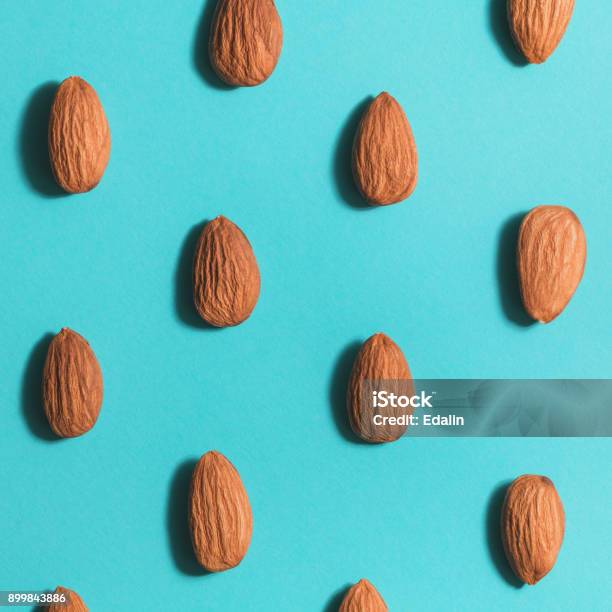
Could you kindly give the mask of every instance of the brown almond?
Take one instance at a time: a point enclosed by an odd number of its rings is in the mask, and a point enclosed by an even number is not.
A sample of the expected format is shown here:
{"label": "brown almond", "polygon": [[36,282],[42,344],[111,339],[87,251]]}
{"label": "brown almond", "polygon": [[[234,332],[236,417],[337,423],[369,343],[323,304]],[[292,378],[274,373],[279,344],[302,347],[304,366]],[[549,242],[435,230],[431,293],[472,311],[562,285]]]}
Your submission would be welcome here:
{"label": "brown almond", "polygon": [[359,582],[352,586],[345,596],[339,609],[339,612],[387,612],[388,608],[385,602],[374,586],[367,579],[361,579]]}
{"label": "brown almond", "polygon": [[400,104],[388,93],[383,92],[373,100],[361,119],[353,145],[352,166],[355,183],[365,200],[372,205],[387,205],[396,203],[408,198],[416,186],[418,171],[418,159],[416,146],[409,122]]}
{"label": "brown almond", "polygon": [[504,549],[509,562],[516,576],[523,582],[533,585],[543,578],[554,566],[563,540],[565,527],[565,517],[562,503],[552,481],[546,477],[537,475],[523,475],[516,479],[507,490],[503,506],[501,520],[501,530]]}
{"label": "brown almond", "polygon": [[568,208],[560,206],[540,206],[531,210],[522,221],[519,233],[517,253],[517,261],[522,301],[527,312],[534,319],[543,323],[548,323],[557,317],[566,307],[578,286],[583,275],[586,259],[586,239],[581,223],[575,214]]}
{"label": "brown almond", "polygon": [[530,63],[542,63],[551,55],[561,41],[570,20],[574,7],[574,0],[507,0],[507,11],[510,28],[515,44],[519,50]]}
{"label": "brown almond", "polygon": [[253,523],[251,507],[245,488],[237,471],[227,458],[217,451],[209,451],[201,457],[193,472],[190,493],[190,509],[189,518],[192,543],[197,560],[207,571],[218,572],[236,567],[242,560],[250,545]]}
{"label": "brown almond", "polygon": [[199,315],[210,324],[217,327],[235,326],[246,320],[252,312],[258,300],[260,289],[260,275],[256,259],[249,241],[239,227],[223,216],[219,216],[205,225],[197,243],[194,260],[193,271],[194,302]]}
{"label": "brown almond", "polygon": [[212,66],[221,79],[232,86],[255,86],[267,80],[276,67],[282,49],[283,37],[282,24],[273,0],[219,0],[213,17],[209,42],[209,54]]}
{"label": "brown almond", "polygon": [[48,608],[43,608],[51,612],[88,612],[89,610],[79,595],[75,592],[69,589],[59,586],[54,591],[55,594],[64,595],[67,603],[59,602],[51,604]]}
{"label": "brown almond", "polygon": [[111,144],[110,129],[103,108],[95,91],[86,81],[79,77],[73,76],[63,81],[56,92],[50,115],[48,139],[50,162],[56,181],[61,188],[70,193],[82,193],[92,189],[100,182],[109,160]]}
{"label": "brown almond", "polygon": [[[397,418],[412,413],[412,408],[390,407],[380,409],[373,406],[372,391],[384,391],[398,395],[414,395],[414,385],[409,367],[399,346],[385,334],[377,333],[369,338],[362,346],[354,362],[347,392],[347,410],[351,427],[355,434],[365,441],[373,443],[390,442],[398,439],[404,434],[407,428],[406,424],[398,424],[393,421]],[[374,422],[376,414],[388,420],[378,424]]]}
{"label": "brown almond", "polygon": [[74,437],[84,434],[94,426],[99,415],[103,397],[103,382],[101,370],[95,355],[88,342],[79,334],[67,328],[63,328],[52,340],[48,349],[43,374],[42,392],[44,409],[51,428],[59,437]]}

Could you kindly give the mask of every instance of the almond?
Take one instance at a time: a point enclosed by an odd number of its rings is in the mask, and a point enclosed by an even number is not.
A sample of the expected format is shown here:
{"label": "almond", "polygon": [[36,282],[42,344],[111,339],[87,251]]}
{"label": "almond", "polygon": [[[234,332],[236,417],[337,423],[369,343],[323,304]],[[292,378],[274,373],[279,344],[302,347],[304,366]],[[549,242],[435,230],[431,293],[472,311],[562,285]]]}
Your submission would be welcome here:
{"label": "almond", "polygon": [[338,612],[387,612],[388,608],[385,602],[374,586],[367,579],[361,579],[358,583],[352,586],[344,598]]}
{"label": "almond", "polygon": [[48,139],[51,166],[58,185],[68,193],[80,193],[89,191],[97,185],[103,176],[109,159],[111,143],[109,126],[102,106],[94,89],[82,78],[74,76],[63,81],[56,92],[50,115]]}
{"label": "almond", "polygon": [[364,199],[371,205],[387,205],[399,202],[407,198],[413,191],[417,183],[418,163],[416,146],[408,119],[399,103],[389,93],[383,92],[373,100],[361,119],[354,142],[352,164],[355,182]]}
{"label": "almond", "polygon": [[531,210],[522,221],[519,233],[517,253],[517,261],[522,301],[527,312],[534,319],[543,323],[548,323],[557,317],[569,303],[583,275],[586,259],[586,239],[580,221],[570,209],[562,206],[540,206]]}
{"label": "almond", "polygon": [[260,276],[257,262],[250,243],[240,228],[223,216],[219,216],[205,225],[196,247],[193,269],[194,299],[196,309],[201,317],[210,324],[217,327],[235,326],[246,320],[252,312],[258,300],[260,289]]}
{"label": "almond", "polygon": [[55,589],[54,593],[65,595],[67,603],[54,603],[47,608],[43,608],[51,612],[88,612],[88,608],[84,603],[80,596],[75,592],[69,589],[59,586]]}
{"label": "almond", "polygon": [[249,500],[238,472],[226,457],[216,451],[210,451],[203,455],[195,467],[191,480],[189,521],[193,547],[198,562],[207,570],[213,572],[223,571],[237,566],[242,560],[250,545],[253,522]]}
{"label": "almond", "polygon": [[75,437],[83,434],[93,427],[99,415],[103,397],[103,382],[101,370],[95,355],[86,340],[77,333],[64,327],[51,341],[44,364],[42,390],[44,409],[51,428],[59,437]]}
{"label": "almond", "polygon": [[570,20],[574,7],[574,0],[507,0],[507,9],[510,28],[515,44],[519,50],[530,63],[543,63],[553,52],[561,41]]}
{"label": "almond", "polygon": [[[367,442],[378,443],[397,440],[405,433],[407,425],[392,422],[398,417],[412,413],[411,408],[389,407],[380,410],[373,405],[372,392],[382,390],[400,395],[414,395],[414,386],[409,367],[400,348],[386,334],[378,333],[368,339],[362,346],[354,362],[347,392],[347,407],[350,425],[355,434]],[[375,414],[390,419],[381,424],[375,424],[374,420]]]}
{"label": "almond", "polygon": [[213,17],[209,42],[209,53],[212,66],[221,79],[232,86],[254,86],[262,83],[271,75],[275,68],[281,52],[283,40],[282,24],[273,0],[219,0]]}
{"label": "almond", "polygon": [[565,519],[562,503],[552,481],[546,477],[537,475],[523,475],[516,479],[507,490],[503,506],[501,520],[501,530],[504,549],[509,562],[515,574],[521,581],[533,585],[543,578],[554,566],[564,537]]}

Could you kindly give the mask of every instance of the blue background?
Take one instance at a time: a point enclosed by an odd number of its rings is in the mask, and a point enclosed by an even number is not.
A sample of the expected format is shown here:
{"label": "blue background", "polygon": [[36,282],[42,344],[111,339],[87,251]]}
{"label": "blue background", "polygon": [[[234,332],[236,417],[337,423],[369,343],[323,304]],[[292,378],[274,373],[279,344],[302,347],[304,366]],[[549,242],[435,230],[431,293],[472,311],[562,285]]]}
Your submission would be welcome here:
{"label": "blue background", "polygon": [[[4,74],[0,110],[2,116],[0,282],[2,289],[0,424],[0,589],[41,589],[63,584],[80,592],[92,610],[335,610],[342,590],[363,576],[372,580],[393,610],[602,610],[610,606],[612,449],[609,439],[408,439],[378,448],[359,444],[348,434],[344,413],[344,388],[357,344],[376,331],[386,332],[403,348],[415,377],[611,377],[611,284],[612,8],[607,0],[580,0],[562,45],[544,66],[524,66],[511,46],[501,1],[277,0],[286,38],[280,62],[270,81],[254,89],[226,89],[212,76],[205,53],[212,2],[24,0],[4,4],[0,32]],[[577,211],[588,237],[588,261],[584,279],[567,310],[550,326],[527,325],[516,295],[513,245],[519,216],[541,203],[562,203]],[[255,527],[250,551],[239,568],[219,575],[202,575],[195,564],[186,527],[187,489],[192,462],[209,449],[222,450],[239,469],[253,505]],[[262,273],[262,294],[252,317],[240,327],[218,331],[200,326],[190,302],[190,267],[194,241],[203,221],[222,213],[238,224],[252,241]],[[413,197],[398,206],[362,209],[349,177],[350,143],[363,102],[384,89],[395,95],[412,123],[420,158],[420,179]],[[46,150],[46,118],[56,84],[71,74],[84,76],[98,91],[111,125],[113,143],[109,167],[99,187],[85,196],[59,196],[50,176]],[[536,587],[515,588],[498,545],[497,522],[502,484],[527,471],[552,477],[567,509],[567,535],[555,570]],[[48,339],[64,325],[89,339],[105,372],[105,402],[96,428],[80,439],[52,441],[40,404],[40,374]]]}

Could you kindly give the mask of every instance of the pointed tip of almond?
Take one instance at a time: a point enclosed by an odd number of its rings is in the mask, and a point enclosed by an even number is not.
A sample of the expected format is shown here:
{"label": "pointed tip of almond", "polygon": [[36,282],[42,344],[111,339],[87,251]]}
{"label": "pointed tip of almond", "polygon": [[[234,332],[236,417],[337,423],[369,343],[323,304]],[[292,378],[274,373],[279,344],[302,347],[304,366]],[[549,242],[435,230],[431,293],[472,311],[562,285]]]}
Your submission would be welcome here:
{"label": "pointed tip of almond", "polygon": [[372,335],[369,339],[370,342],[382,343],[386,343],[392,340],[391,339],[387,334],[386,334],[382,332],[376,332],[376,333]]}

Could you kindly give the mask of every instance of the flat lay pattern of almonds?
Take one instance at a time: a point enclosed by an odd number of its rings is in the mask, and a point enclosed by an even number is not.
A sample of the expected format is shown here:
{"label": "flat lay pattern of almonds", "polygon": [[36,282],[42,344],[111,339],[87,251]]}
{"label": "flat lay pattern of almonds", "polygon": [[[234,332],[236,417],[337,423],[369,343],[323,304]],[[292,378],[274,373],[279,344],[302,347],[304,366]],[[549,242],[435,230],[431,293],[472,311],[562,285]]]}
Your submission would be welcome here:
{"label": "flat lay pattern of almonds", "polygon": [[565,517],[562,503],[552,481],[546,477],[535,475],[523,475],[515,480],[508,488],[503,505],[501,521],[501,530],[504,549],[509,562],[516,576],[525,583],[534,585],[553,569],[563,540],[565,527]]}
{"label": "flat lay pattern of almonds", "polygon": [[385,602],[374,586],[367,579],[361,579],[359,582],[351,587],[344,598],[338,612],[387,612],[388,608]]}
{"label": "flat lay pattern of almonds", "polygon": [[103,108],[95,91],[86,81],[79,77],[73,76],[63,81],[58,88],[52,106],[49,123],[48,141],[50,161],[54,176],[58,185],[68,193],[80,193],[90,191],[100,182],[109,160],[111,144],[110,130]]}
{"label": "flat lay pattern of almonds", "polygon": [[260,289],[260,277],[258,265],[250,243],[240,228],[223,216],[219,216],[205,225],[197,243],[193,267],[193,290],[195,307],[201,317],[210,324],[217,327],[235,326],[246,320],[252,312],[258,300]]}
{"label": "flat lay pattern of almonds", "polygon": [[98,419],[103,397],[103,384],[102,373],[95,354],[85,339],[77,333],[64,327],[52,340],[49,346],[43,372],[42,391],[44,410],[52,430],[60,437],[74,437],[84,434],[92,428]]}
{"label": "flat lay pattern of almonds", "polygon": [[507,0],[507,9],[510,28],[515,44],[519,50],[530,63],[544,63],[553,52],[560,42],[567,28],[574,8],[574,0]]}
{"label": "flat lay pattern of almonds", "polygon": [[[372,403],[370,385],[379,385],[389,392],[394,392],[399,395],[414,394],[414,387],[409,366],[399,346],[385,334],[377,333],[368,339],[362,346],[354,362],[347,390],[347,408],[350,425],[355,434],[367,442],[376,443],[395,441],[405,433],[407,425],[386,423],[378,425],[374,423],[374,417],[377,412]],[[398,407],[390,407],[383,412],[383,416],[395,418],[411,413],[411,409]]]}
{"label": "flat lay pattern of almonds", "polygon": [[219,0],[214,14],[209,41],[209,53],[212,66],[220,78],[227,83],[234,86],[254,86],[262,83],[269,78],[276,66],[282,49],[283,35],[282,23],[273,0]]}
{"label": "flat lay pattern of almonds", "polygon": [[88,612],[89,610],[79,595],[75,592],[69,589],[59,586],[55,589],[54,593],[65,595],[69,601],[69,603],[56,603],[51,605],[47,608],[40,608],[48,610],[48,612]]}
{"label": "flat lay pattern of almonds", "polygon": [[517,261],[522,301],[527,312],[534,319],[543,323],[548,323],[557,317],[566,307],[576,290],[582,278],[586,261],[586,239],[581,223],[575,214],[568,208],[560,206],[540,206],[531,210],[523,219],[519,232],[517,255]]}
{"label": "flat lay pattern of almonds", "polygon": [[253,521],[250,503],[245,489],[237,471],[227,458],[217,451],[209,451],[201,457],[193,472],[190,491],[189,522],[193,548],[198,561],[207,571],[218,572],[233,568],[241,562],[249,547],[252,535]]}
{"label": "flat lay pattern of almonds", "polygon": [[397,203],[409,197],[415,188],[418,174],[418,159],[416,146],[409,122],[401,106],[390,94],[383,92],[374,99],[362,117],[354,140],[352,160],[353,175],[357,186],[364,199],[371,205],[387,205]]}

